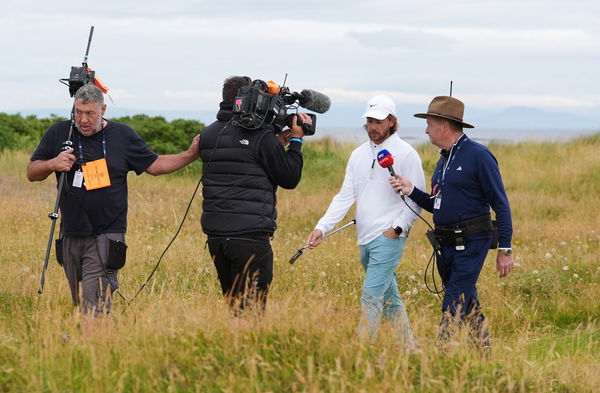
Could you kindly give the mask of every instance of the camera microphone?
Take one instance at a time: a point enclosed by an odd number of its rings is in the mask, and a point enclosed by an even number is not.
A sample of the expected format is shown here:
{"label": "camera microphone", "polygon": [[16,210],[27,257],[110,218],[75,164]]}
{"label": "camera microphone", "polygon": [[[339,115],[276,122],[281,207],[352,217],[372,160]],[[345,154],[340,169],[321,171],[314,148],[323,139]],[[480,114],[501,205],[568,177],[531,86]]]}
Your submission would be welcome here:
{"label": "camera microphone", "polygon": [[318,113],[324,113],[328,111],[330,107],[331,103],[330,98],[323,94],[309,89],[305,89],[298,93],[294,93],[294,96],[298,99],[299,105],[311,111]]}

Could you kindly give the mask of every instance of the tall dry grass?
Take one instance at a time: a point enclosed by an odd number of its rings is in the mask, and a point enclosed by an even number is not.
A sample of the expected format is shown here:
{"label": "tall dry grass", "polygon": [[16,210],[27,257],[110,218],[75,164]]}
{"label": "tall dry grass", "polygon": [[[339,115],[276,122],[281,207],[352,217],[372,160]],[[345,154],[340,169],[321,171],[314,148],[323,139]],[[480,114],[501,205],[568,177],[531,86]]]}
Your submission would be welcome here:
{"label": "tall dry grass", "polygon": [[[447,354],[440,355],[435,342],[441,302],[422,287],[422,278],[430,250],[423,235],[425,224],[416,222],[396,276],[421,352],[407,355],[394,340],[388,325],[383,325],[375,343],[362,343],[356,336],[363,273],[360,267],[354,229],[348,229],[326,240],[320,248],[306,253],[292,266],[286,261],[303,243],[341,183],[350,146],[340,146],[331,141],[312,142],[302,182],[295,191],[279,190],[279,228],[273,241],[275,257],[275,277],[264,318],[232,319],[223,303],[215,273],[199,226],[200,198],[195,201],[185,225],[151,282],[123,315],[124,302],[117,297],[112,317],[91,324],[72,307],[64,274],[52,258],[43,296],[36,294],[50,223],[46,216],[52,210],[55,198],[54,180],[30,185],[23,174],[29,154],[6,151],[0,155],[0,192],[2,196],[0,271],[0,392],[412,392],[595,392],[600,384],[600,285],[600,206],[600,136],[563,143],[528,143],[490,146],[499,161],[513,211],[516,270],[507,279],[499,280],[494,268],[494,253],[490,253],[478,285],[492,337],[492,351],[484,357],[468,347],[466,337],[459,335]],[[128,263],[120,273],[121,293],[130,300],[144,281],[177,228],[198,179],[174,175],[155,178],[130,176]],[[430,171],[438,157],[432,146],[419,147],[426,170]]]}

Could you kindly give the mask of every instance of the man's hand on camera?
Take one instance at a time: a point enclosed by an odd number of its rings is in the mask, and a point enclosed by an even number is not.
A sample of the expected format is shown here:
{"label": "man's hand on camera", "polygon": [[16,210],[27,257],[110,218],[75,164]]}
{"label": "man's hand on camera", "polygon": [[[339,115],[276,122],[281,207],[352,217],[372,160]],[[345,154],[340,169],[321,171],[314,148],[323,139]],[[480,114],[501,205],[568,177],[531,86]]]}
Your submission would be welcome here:
{"label": "man's hand on camera", "polygon": [[289,143],[291,136],[292,138],[292,133],[291,129],[286,129],[280,133],[276,134],[276,137],[280,143],[284,146],[287,146]]}
{"label": "man's hand on camera", "polygon": [[73,155],[74,149],[70,148],[64,151],[63,151],[57,156],[52,160],[52,170],[59,172],[66,172],[70,171],[72,167],[76,160],[74,153]]}
{"label": "man's hand on camera", "polygon": [[303,113],[297,113],[292,120],[292,128],[291,126],[292,133],[292,137],[298,138],[302,138],[304,136],[304,132],[301,126],[298,122],[298,118],[300,118],[301,122],[304,123],[311,125],[312,123],[312,119],[307,114]]}

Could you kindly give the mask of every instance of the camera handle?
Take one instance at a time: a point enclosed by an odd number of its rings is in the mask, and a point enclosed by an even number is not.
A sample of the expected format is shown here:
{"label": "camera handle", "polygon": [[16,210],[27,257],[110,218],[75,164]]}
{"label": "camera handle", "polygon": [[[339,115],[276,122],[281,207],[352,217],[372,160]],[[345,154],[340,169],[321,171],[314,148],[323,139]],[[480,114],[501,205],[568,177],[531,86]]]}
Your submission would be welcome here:
{"label": "camera handle", "polygon": [[[66,172],[61,172],[58,180],[57,195],[55,205],[53,212],[48,214],[48,216],[51,220],[51,226],[45,256],[38,293],[42,294],[44,289],[45,279],[45,274],[48,266],[50,253],[52,246],[56,223],[59,216],[58,212],[63,188],[66,181]],[[71,117],[69,131],[67,139],[61,146],[61,152],[72,148],[73,131],[75,122],[74,121],[74,104],[71,111]]]}
{"label": "camera handle", "polygon": [[296,120],[297,124],[301,127],[305,135],[314,135],[315,132],[316,116],[312,114],[310,114],[306,113],[311,117],[312,121],[312,124],[304,123],[300,117],[296,115]]}

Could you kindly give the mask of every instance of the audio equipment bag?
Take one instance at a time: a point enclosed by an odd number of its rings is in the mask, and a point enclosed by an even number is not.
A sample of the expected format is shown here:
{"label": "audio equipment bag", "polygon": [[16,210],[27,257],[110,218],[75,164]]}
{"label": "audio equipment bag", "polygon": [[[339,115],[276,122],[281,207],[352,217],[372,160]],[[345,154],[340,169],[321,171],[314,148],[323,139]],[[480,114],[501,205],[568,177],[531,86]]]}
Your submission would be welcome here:
{"label": "audio equipment bag", "polygon": [[126,259],[126,255],[127,245],[120,240],[116,240],[108,239],[109,243],[109,248],[107,264],[107,270],[116,270],[120,269],[125,266]]}

